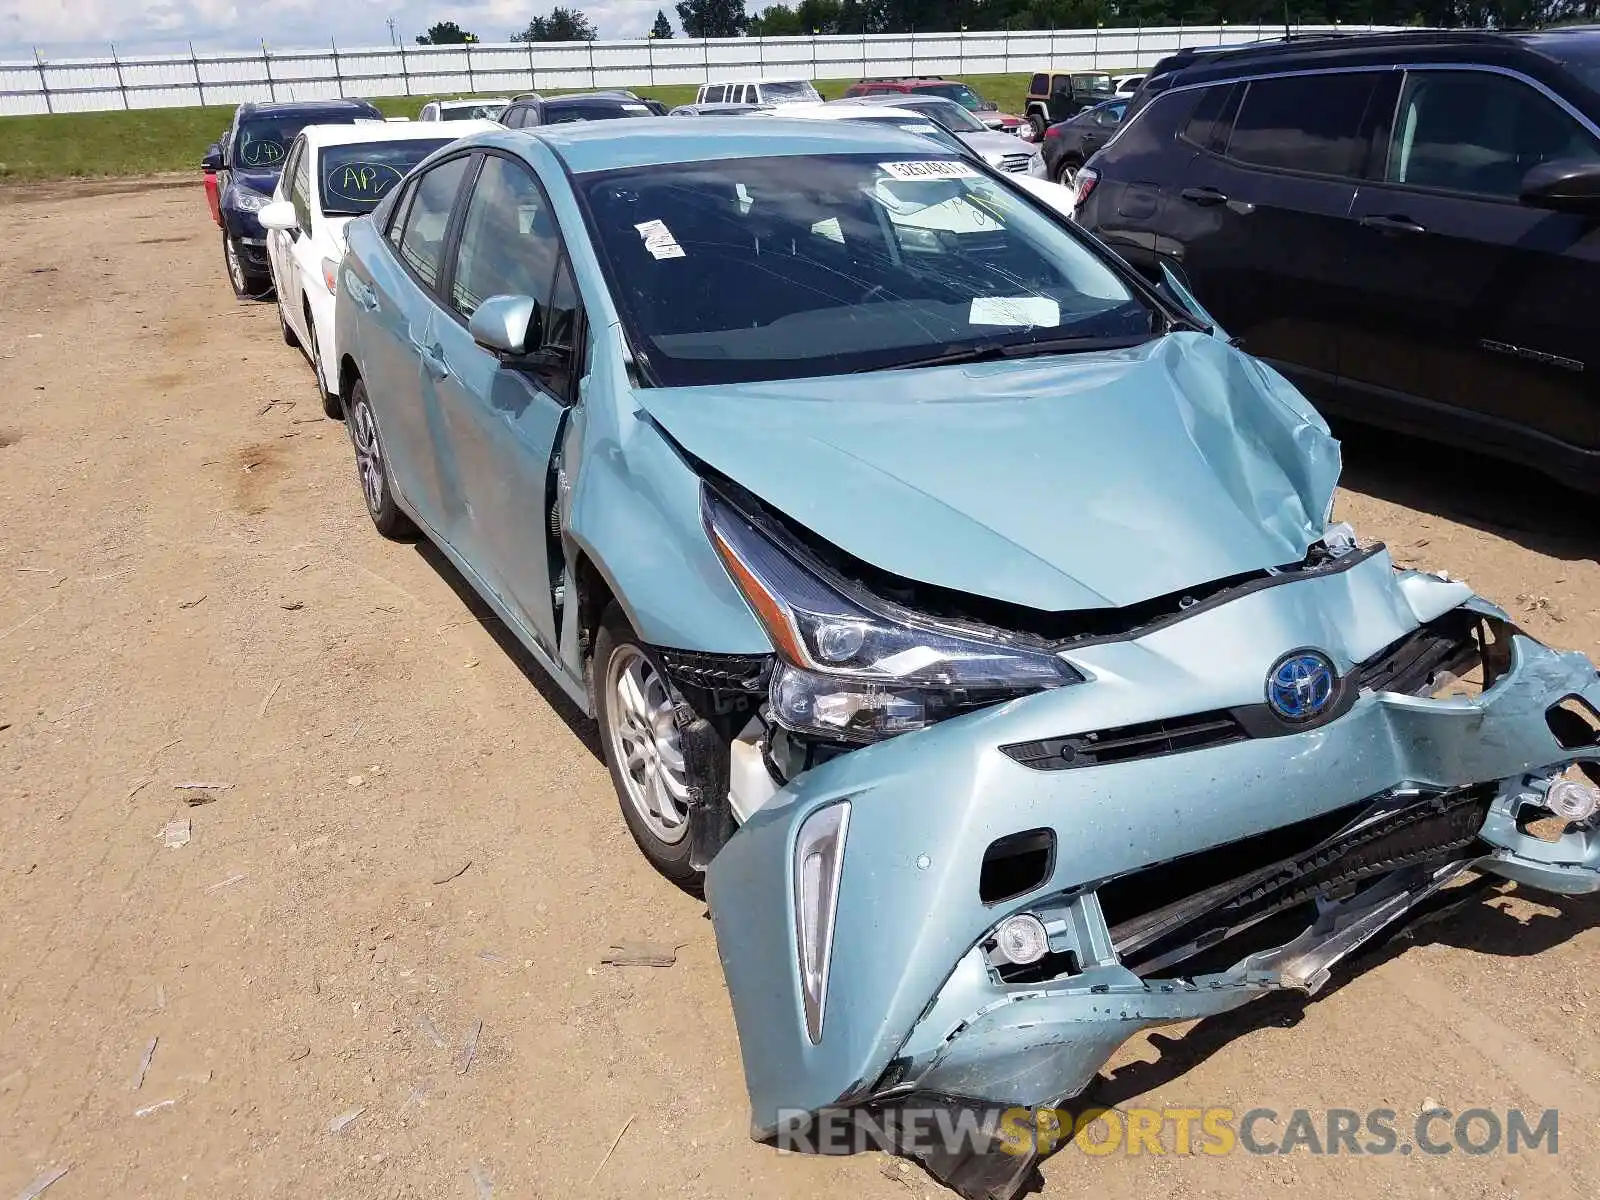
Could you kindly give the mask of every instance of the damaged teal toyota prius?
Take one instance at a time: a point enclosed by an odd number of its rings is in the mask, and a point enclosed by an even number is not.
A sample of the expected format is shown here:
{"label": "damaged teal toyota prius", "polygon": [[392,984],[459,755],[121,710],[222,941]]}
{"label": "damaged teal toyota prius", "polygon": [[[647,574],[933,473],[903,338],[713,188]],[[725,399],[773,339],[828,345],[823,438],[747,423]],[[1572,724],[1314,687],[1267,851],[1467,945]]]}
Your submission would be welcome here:
{"label": "damaged teal toyota prius", "polygon": [[[1053,1106],[1079,1094],[1117,1044],[1146,1027],[1214,1015],[1279,988],[1315,992],[1339,959],[1472,871],[1564,893],[1600,888],[1600,677],[1585,656],[1546,648],[1461,583],[1403,568],[1330,518],[1340,457],[1322,419],[1278,373],[1234,347],[1174,279],[1156,288],[989,168],[912,132],[859,123],[625,121],[473,136],[436,153],[350,234],[336,292],[341,391],[369,515],[391,537],[422,530],[598,726],[625,821],[650,862],[685,887],[705,887],[740,1035],[756,1136],[775,1137],[794,1113]],[[1026,1183],[1032,1161],[976,1144],[959,1153],[908,1151],[966,1196],[1008,1197]]]}

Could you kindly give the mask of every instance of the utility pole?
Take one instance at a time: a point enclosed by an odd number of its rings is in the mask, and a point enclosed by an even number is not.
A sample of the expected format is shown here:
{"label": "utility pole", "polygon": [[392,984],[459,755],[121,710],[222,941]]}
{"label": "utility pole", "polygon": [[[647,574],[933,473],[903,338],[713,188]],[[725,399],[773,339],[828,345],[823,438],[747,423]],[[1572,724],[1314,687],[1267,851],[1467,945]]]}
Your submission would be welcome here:
{"label": "utility pole", "polygon": [[396,32],[396,22],[395,18],[391,16],[386,22],[389,32],[391,43],[397,47],[399,44]]}

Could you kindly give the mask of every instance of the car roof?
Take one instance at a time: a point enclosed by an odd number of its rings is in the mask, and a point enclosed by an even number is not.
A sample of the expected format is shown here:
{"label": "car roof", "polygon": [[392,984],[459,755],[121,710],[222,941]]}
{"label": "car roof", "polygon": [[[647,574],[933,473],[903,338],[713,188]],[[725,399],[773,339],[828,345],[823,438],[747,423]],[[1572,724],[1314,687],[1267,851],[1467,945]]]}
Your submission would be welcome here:
{"label": "car roof", "polygon": [[764,76],[759,78],[754,78],[710,80],[701,87],[737,85],[738,84],[810,83],[814,81],[800,77],[781,76],[773,77]]}
{"label": "car roof", "polygon": [[437,103],[441,108],[448,107],[467,107],[497,104],[507,104],[511,101],[506,97],[491,97],[473,98],[468,97],[433,101],[429,103]]}
{"label": "car roof", "polygon": [[745,102],[709,102],[705,103],[687,103],[673,107],[668,114],[686,111],[701,115],[734,115],[762,111],[766,106]]}
{"label": "car roof", "polygon": [[1590,26],[1532,32],[1472,30],[1410,30],[1381,33],[1334,33],[1275,39],[1225,48],[1189,47],[1172,56],[1181,60],[1173,65],[1187,78],[1214,72],[1235,72],[1267,63],[1273,67],[1334,65],[1348,61],[1358,64],[1384,61],[1399,53],[1412,57],[1449,59],[1460,57],[1462,52],[1515,54],[1528,51],[1554,56],[1556,51],[1577,49],[1600,50],[1600,30]]}
{"label": "car roof", "polygon": [[923,97],[910,93],[880,93],[871,95],[862,95],[846,97],[828,103],[832,104],[858,106],[879,106],[892,107],[898,105],[906,106],[919,105],[953,105],[961,107],[958,102],[942,96],[932,95]]}
{"label": "car roof", "polygon": [[428,140],[436,140],[443,136],[457,138],[475,133],[488,132],[502,128],[496,123],[485,118],[450,123],[449,134],[441,133],[439,122],[412,122],[394,123],[373,121],[331,125],[309,125],[302,132],[310,146],[316,148],[352,144]]}
{"label": "car roof", "polygon": [[[1600,30],[1592,26],[1529,32],[1469,30],[1416,30],[1381,33],[1311,35],[1242,46],[1217,52],[1201,51],[1174,65],[1171,72],[1158,76],[1154,71],[1143,87],[1156,79],[1163,90],[1273,71],[1311,71],[1342,67],[1387,66],[1401,62],[1458,63],[1521,68],[1544,83],[1562,86],[1560,60],[1572,54],[1600,56]],[[1600,92],[1579,80],[1577,85],[1590,91],[1590,119],[1600,118]]]}
{"label": "car roof", "polygon": [[767,117],[745,116],[711,116],[691,121],[660,116],[629,121],[578,122],[529,130],[503,130],[488,142],[507,147],[543,142],[575,174],[639,166],[763,157],[873,153],[920,159],[944,156],[925,136],[870,121],[791,119],[786,115]]}
{"label": "car roof", "polygon": [[244,102],[239,105],[239,115],[302,115],[308,113],[368,113],[377,111],[375,105],[365,99],[330,99],[330,100],[268,102]]}
{"label": "car roof", "polygon": [[785,119],[814,120],[864,120],[863,111],[870,107],[873,117],[890,116],[901,116],[913,119],[928,120],[923,115],[911,109],[887,105],[875,105],[869,106],[852,103],[823,102],[819,103],[800,103],[785,105],[763,111],[774,118],[780,116]]}
{"label": "car roof", "polygon": [[640,99],[614,91],[608,92],[598,91],[562,95],[543,98],[543,103],[547,106],[556,106],[573,103],[590,104],[597,102],[607,102],[617,105],[637,105],[643,103]]}

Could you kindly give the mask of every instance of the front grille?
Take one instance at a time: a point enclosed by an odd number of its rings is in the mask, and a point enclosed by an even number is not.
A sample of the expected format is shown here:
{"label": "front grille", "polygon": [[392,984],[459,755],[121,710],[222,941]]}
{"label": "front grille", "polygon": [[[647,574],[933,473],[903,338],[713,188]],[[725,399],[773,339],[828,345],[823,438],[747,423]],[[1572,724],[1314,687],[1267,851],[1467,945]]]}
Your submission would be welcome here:
{"label": "front grille", "polygon": [[[1464,855],[1476,839],[1492,800],[1486,789],[1477,788],[1437,794],[1398,806],[1391,797],[1382,799],[1359,820],[1341,822],[1337,831],[1285,859],[1257,856],[1280,835],[1232,843],[1121,877],[1099,890],[1113,938],[1124,964],[1144,975],[1185,963],[1201,949],[1214,950],[1235,935],[1317,899],[1342,899],[1356,892],[1365,882],[1412,865],[1441,862]],[[1348,815],[1348,811],[1301,825],[1305,831]],[[1233,961],[1234,950],[1218,951],[1218,961]],[[1172,899],[1175,885],[1183,887],[1180,899]]]}
{"label": "front grille", "polygon": [[1162,756],[1244,740],[1248,735],[1233,714],[1225,710],[1159,720],[1079,734],[1002,746],[1000,750],[1019,763],[1036,770],[1057,771]]}
{"label": "front grille", "polygon": [[[1355,668],[1351,680],[1359,689],[1427,696],[1441,675],[1465,676],[1474,668],[1484,664],[1485,637],[1482,618],[1468,610],[1456,609],[1416,629]],[[1482,680],[1482,685],[1487,687],[1491,680]]]}
{"label": "front grille", "polygon": [[1458,608],[1418,628],[1354,668],[1340,684],[1340,698],[1314,723],[1285,723],[1262,703],[1002,746],[1001,750],[1020,764],[1036,770],[1055,771],[1196,751],[1251,738],[1290,736],[1340,718],[1355,701],[1358,690],[1428,696],[1450,679],[1458,679],[1471,688],[1488,688],[1509,666],[1509,630],[1502,624]]}
{"label": "front grille", "polygon": [[1001,170],[1010,173],[1026,173],[1031,156],[1025,153],[1020,154],[1007,154],[1002,157],[999,164]]}

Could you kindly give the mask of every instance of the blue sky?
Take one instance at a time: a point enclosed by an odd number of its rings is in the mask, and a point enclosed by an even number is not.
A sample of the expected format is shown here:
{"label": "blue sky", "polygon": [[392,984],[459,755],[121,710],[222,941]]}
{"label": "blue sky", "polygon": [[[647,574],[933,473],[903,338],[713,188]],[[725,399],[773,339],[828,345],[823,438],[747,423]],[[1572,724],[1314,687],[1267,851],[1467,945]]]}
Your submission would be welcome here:
{"label": "blue sky", "polygon": [[[29,57],[35,44],[46,56],[105,55],[110,41],[121,51],[178,52],[192,39],[197,49],[242,49],[257,45],[264,38],[274,48],[293,49],[328,45],[330,37],[345,46],[379,45],[389,41],[388,19],[394,18],[396,35],[408,43],[436,20],[454,20],[486,41],[503,41],[536,14],[548,12],[556,0],[337,0],[0,0],[0,58]],[[641,37],[649,27],[659,6],[676,22],[672,5],[658,0],[570,0],[596,23],[601,37]]]}

